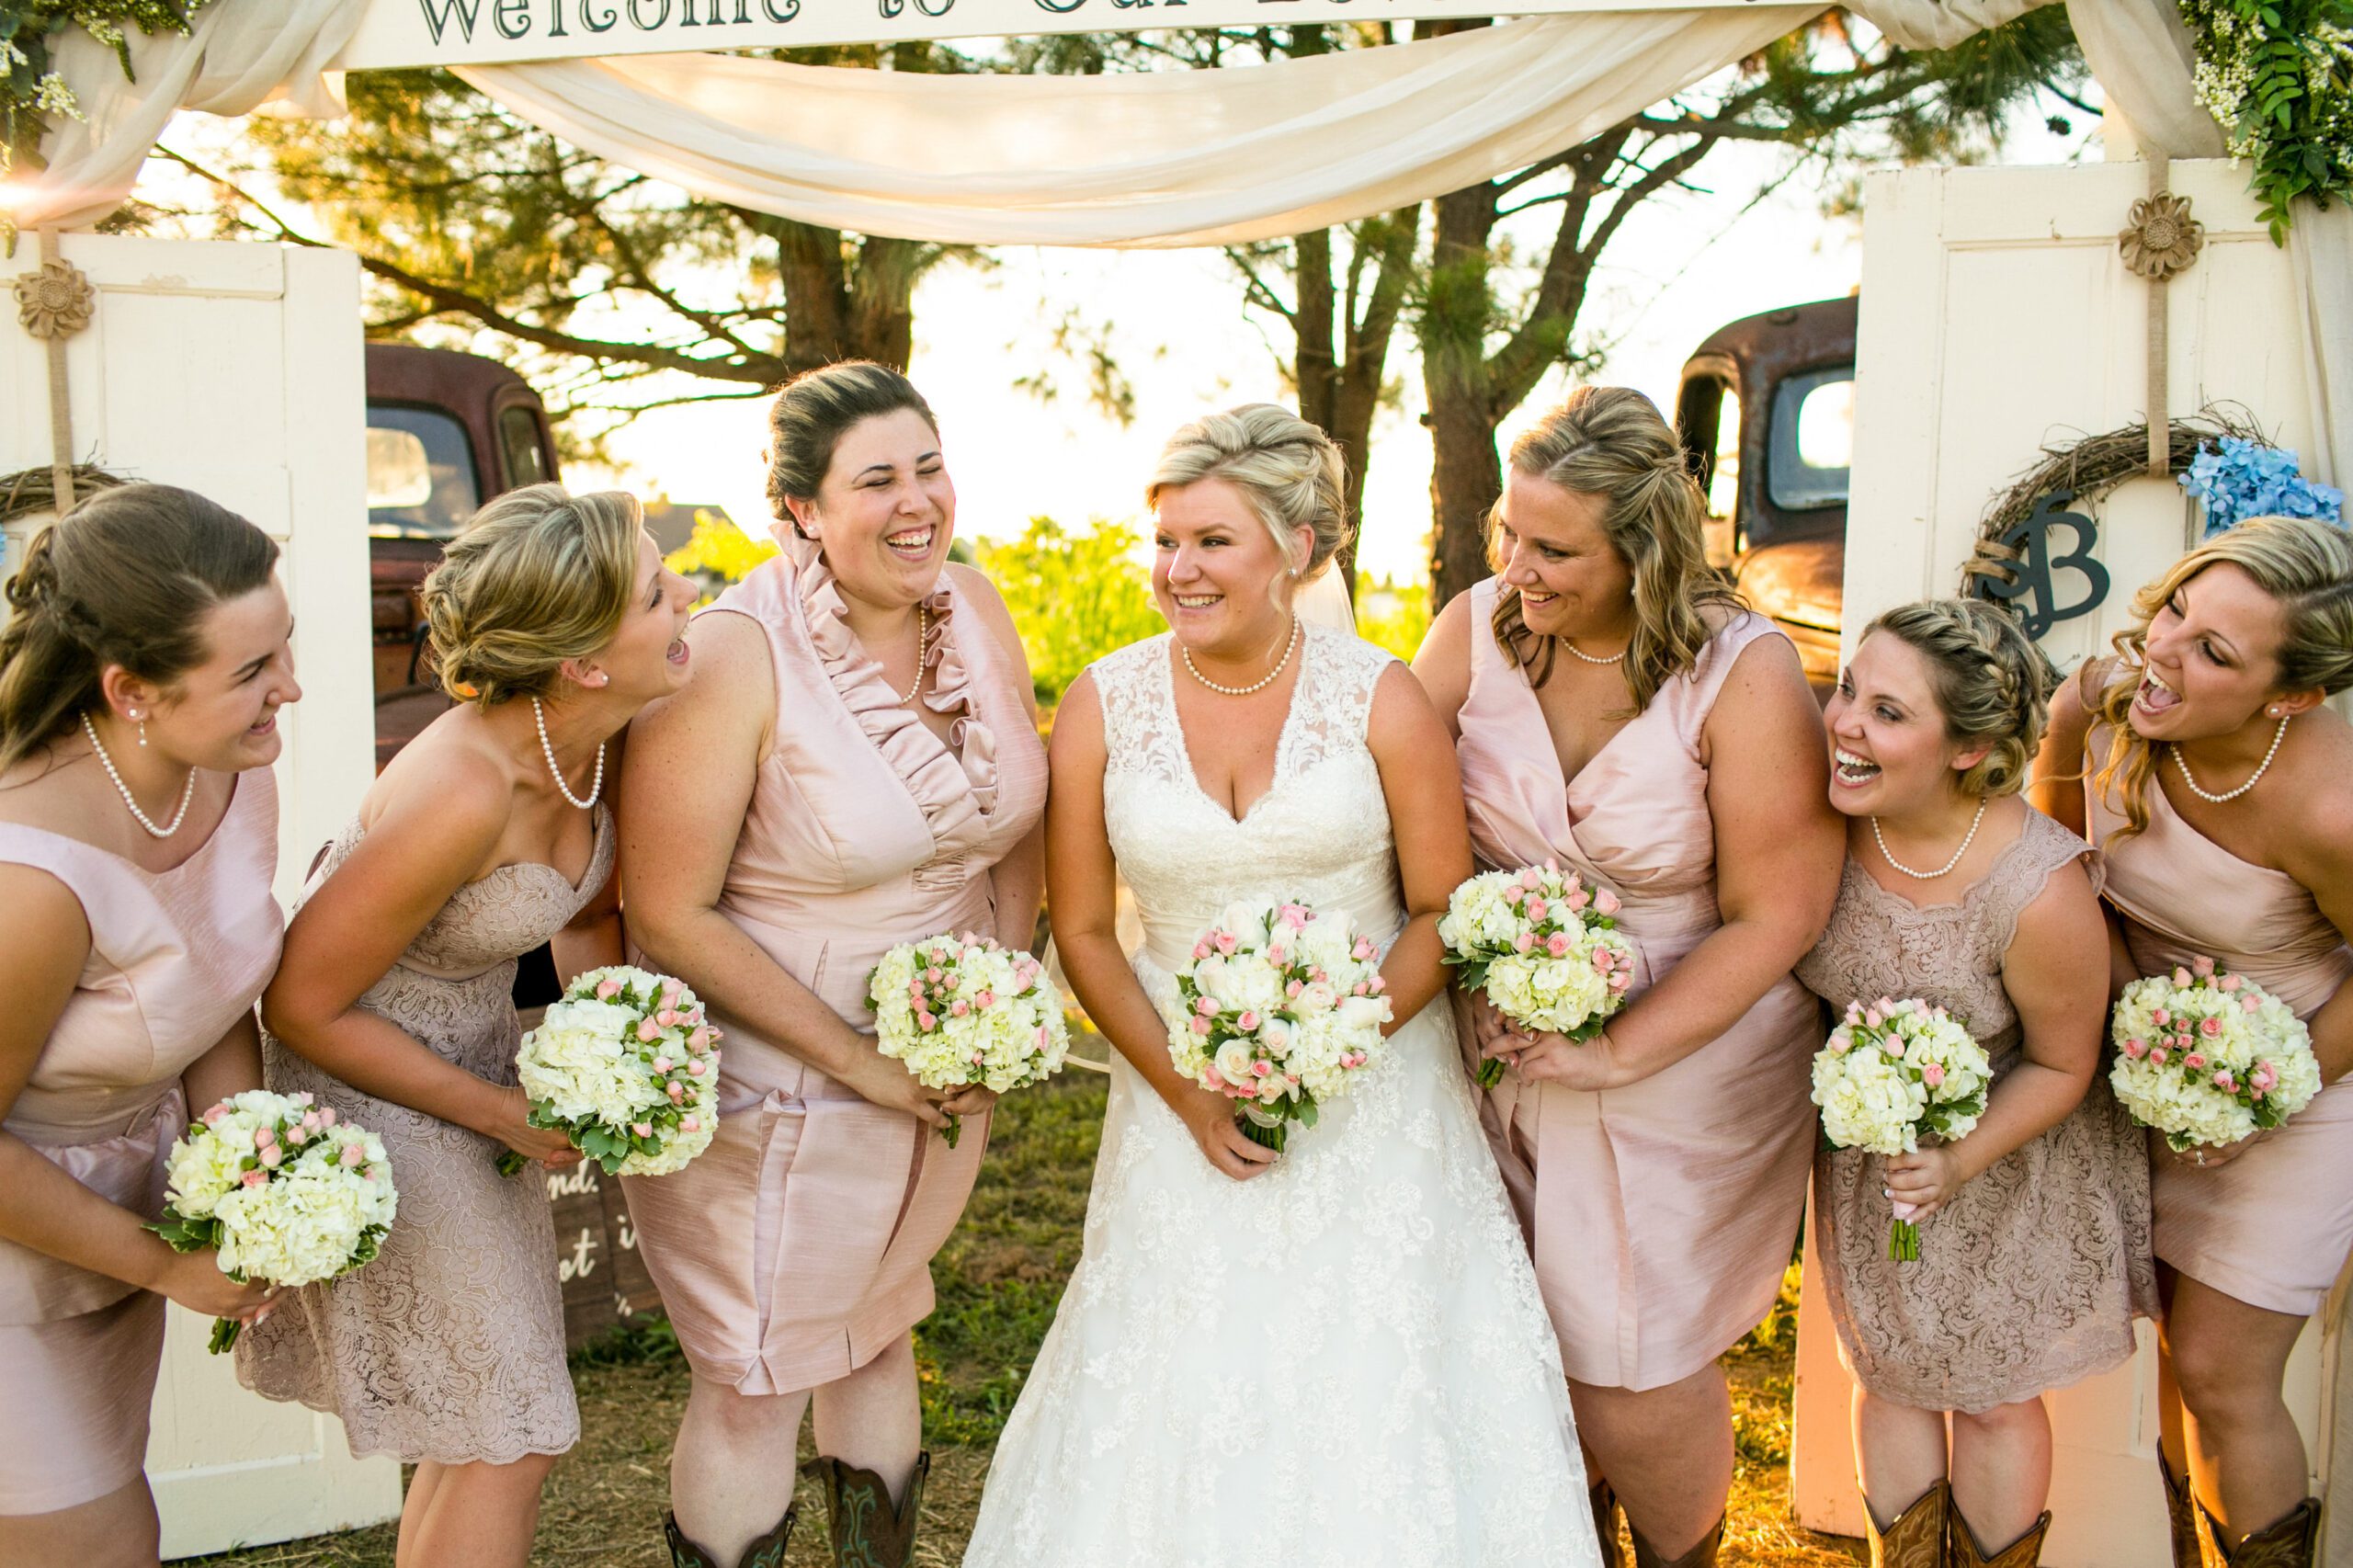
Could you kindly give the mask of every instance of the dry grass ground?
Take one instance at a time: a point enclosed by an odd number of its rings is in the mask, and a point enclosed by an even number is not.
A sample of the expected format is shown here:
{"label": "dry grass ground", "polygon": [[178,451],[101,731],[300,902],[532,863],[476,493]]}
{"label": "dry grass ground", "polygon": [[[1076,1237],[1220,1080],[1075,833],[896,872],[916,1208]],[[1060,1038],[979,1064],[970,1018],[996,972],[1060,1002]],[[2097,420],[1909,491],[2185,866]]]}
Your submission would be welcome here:
{"label": "dry grass ground", "polygon": [[[1105,1096],[1100,1077],[1075,1072],[1051,1086],[1008,1097],[968,1215],[937,1263],[940,1307],[920,1334],[926,1429],[935,1455],[916,1563],[939,1568],[960,1562],[993,1445],[1075,1258]],[[660,1535],[668,1445],[686,1401],[687,1375],[673,1341],[659,1328],[629,1335],[574,1362],[585,1439],[556,1469],[549,1485],[534,1562],[585,1568],[667,1568]],[[1733,1387],[1739,1459],[1723,1568],[1831,1568],[1861,1561],[1854,1543],[1802,1531],[1788,1518],[1794,1278],[1775,1317],[1725,1358]],[[390,1526],[202,1560],[225,1568],[392,1568],[393,1533]],[[800,1489],[802,1521],[787,1568],[824,1568],[822,1498],[805,1483]]]}

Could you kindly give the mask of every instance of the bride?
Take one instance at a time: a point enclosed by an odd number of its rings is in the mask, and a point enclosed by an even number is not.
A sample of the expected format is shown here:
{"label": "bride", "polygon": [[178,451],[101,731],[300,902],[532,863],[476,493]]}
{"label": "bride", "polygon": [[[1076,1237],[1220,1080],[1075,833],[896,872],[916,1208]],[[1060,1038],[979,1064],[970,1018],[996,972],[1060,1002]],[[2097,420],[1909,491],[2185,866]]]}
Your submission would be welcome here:
{"label": "bride", "polygon": [[[1447,733],[1404,665],[1340,630],[1303,626],[1291,610],[1298,585],[1324,569],[1346,535],[1340,456],[1324,434],[1281,409],[1259,403],[1205,417],[1172,437],[1147,494],[1157,517],[1154,592],[1173,630],[1103,658],[1066,695],[1054,727],[1048,828],[1050,898],[1063,961],[1078,998],[1117,1050],[1081,1260],[996,1452],[965,1568],[1594,1568],[1599,1562],[1559,1351],[1473,1106],[1443,1002],[1438,915],[1472,861]],[[1158,1006],[1174,992],[1170,971],[1229,901],[1296,898],[1392,942],[1382,969],[1396,1014],[1386,1056],[1277,1155],[1241,1135],[1231,1102],[1176,1074]],[[1132,967],[1114,937],[1114,867],[1131,884],[1147,938]]]}

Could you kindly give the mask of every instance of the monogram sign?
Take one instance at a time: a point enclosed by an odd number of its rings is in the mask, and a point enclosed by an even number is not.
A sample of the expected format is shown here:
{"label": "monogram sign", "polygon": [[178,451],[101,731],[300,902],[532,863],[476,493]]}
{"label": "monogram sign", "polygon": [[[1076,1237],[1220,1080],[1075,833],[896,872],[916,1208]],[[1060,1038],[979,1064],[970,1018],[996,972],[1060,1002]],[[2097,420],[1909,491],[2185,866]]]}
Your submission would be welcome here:
{"label": "monogram sign", "polygon": [[[2110,586],[2107,569],[2094,555],[2097,525],[2087,516],[2064,509],[2075,498],[2075,492],[2061,489],[2038,497],[2029,516],[2005,532],[1998,541],[2018,551],[2011,581],[1983,575],[1976,580],[1979,596],[2006,602],[2029,636],[2039,641],[2057,623],[2091,613],[2105,600]],[[2067,549],[2054,553],[2052,542],[2054,532],[2065,537]]]}

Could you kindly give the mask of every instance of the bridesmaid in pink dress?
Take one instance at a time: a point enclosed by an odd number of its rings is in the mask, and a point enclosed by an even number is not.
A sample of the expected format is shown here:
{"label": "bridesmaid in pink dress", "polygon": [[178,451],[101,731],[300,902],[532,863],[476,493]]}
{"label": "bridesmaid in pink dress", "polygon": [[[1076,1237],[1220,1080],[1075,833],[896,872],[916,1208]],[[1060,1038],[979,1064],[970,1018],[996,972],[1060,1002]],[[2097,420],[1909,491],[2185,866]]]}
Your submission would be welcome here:
{"label": "bridesmaid in pink dress", "polygon": [[1613,1488],[1643,1564],[1711,1563],[1733,1463],[1727,1385],[1715,1359],[1770,1310],[1797,1237],[1815,1138],[1807,1065],[1820,1032],[1816,1006],[1789,972],[1821,931],[1836,895],[1844,837],[1829,807],[1819,717],[1791,646],[1713,580],[1702,557],[1699,503],[1672,432],[1645,397],[1626,388],[1585,387],[1516,443],[1490,548],[1500,571],[1445,608],[1414,666],[1456,730],[1475,849],[1499,869],[1554,860],[1615,893],[1642,965],[1630,1006],[1589,1043],[1508,1036],[1481,998],[1472,1003],[1483,1048],[1514,1064],[1486,1105],[1490,1135],[1530,1243],[1573,1388],[1578,1426],[1592,1457],[1597,1525],[1614,1541]]}
{"label": "bridesmaid in pink dress", "polygon": [[[985,1146],[992,1095],[977,1087],[945,1098],[873,1050],[867,978],[888,947],[952,929],[1028,948],[1041,895],[1045,761],[1025,658],[1007,611],[983,575],[948,562],[955,503],[931,410],[901,374],[851,361],[803,375],[779,392],[772,415],[772,495],[785,552],[731,588],[691,631],[698,672],[681,696],[650,710],[633,729],[620,835],[630,935],[650,964],[687,980],[723,1028],[720,1130],[710,1149],[680,1174],[625,1183],[642,1248],[694,1372],[688,1409],[673,1454],[668,1537],[675,1562],[723,1567],[776,1561],[793,1525],[790,1479],[802,1414],[813,1405],[836,1561],[898,1568],[908,1561],[925,1471],[911,1330],[935,1303],[928,1262],[961,1214]],[[964,1119],[957,1147],[938,1134],[948,1114]]]}
{"label": "bridesmaid in pink dress", "polygon": [[253,1005],[278,962],[282,920],[270,889],[276,862],[276,710],[301,696],[292,674],[288,603],[273,574],[278,548],[260,529],[199,496],[163,485],[105,491],[34,539],[7,590],[14,618],[0,634],[0,931],[13,985],[0,1041],[0,1563],[153,1564],[158,1524],[142,1470],[168,1297],[200,1313],[252,1320],[267,1311],[265,1288],[231,1282],[210,1252],[180,1255],[142,1228],[161,1210],[164,1157],[198,1108],[262,1083]]}
{"label": "bridesmaid in pink dress", "polygon": [[2353,1090],[2341,1082],[2353,1059],[2353,731],[2323,700],[2353,686],[2353,544],[2342,530],[2308,518],[2254,519],[2199,546],[2135,599],[2136,626],[2117,639],[2120,658],[2095,662],[2062,691],[2043,775],[2045,808],[2104,851],[2108,898],[2122,927],[2115,983],[2205,956],[2269,989],[2307,1022],[2325,1088],[2287,1125],[2230,1147],[2175,1155],[2153,1139],[2155,1244],[2167,1305],[2160,1388],[2165,1399],[2163,1460],[2177,1563],[2197,1562],[2203,1532],[2217,1562],[2285,1568],[2312,1562],[2321,1503],[2306,1495],[2307,1457],[2281,1391],[2286,1362],[2307,1318],[2318,1310],[2353,1248]]}

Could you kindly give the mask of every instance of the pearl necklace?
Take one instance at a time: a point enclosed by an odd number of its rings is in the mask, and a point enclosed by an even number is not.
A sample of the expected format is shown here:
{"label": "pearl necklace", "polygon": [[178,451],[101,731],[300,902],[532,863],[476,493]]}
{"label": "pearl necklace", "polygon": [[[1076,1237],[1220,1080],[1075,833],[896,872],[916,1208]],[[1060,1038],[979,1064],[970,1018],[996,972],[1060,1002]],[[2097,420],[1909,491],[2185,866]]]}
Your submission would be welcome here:
{"label": "pearl necklace", "polygon": [[1968,832],[1951,858],[1936,871],[1916,870],[1897,860],[1888,849],[1878,818],[1874,816],[1870,819],[1874,836],[1882,857],[1894,870],[1915,880],[1924,881],[1938,879],[1953,870],[1969,850],[1990,803],[1990,797],[1982,798]]}
{"label": "pearl necklace", "polygon": [[1245,687],[1229,687],[1211,681],[1201,674],[1192,659],[1189,650],[1180,642],[1177,648],[1188,671],[1204,687],[1223,695],[1239,697],[1252,694],[1268,686],[1282,674],[1297,647],[1301,637],[1301,622],[1295,614],[1292,619],[1290,638],[1281,659],[1264,677]]}
{"label": "pearl necklace", "polygon": [[1590,665],[1613,665],[1622,662],[1628,650],[1621,649],[1620,653],[1604,658],[1586,654],[1565,637],[1558,637],[1554,640],[1577,658]]}
{"label": "pearl necklace", "polygon": [[548,768],[563,798],[574,807],[585,811],[593,808],[600,796],[606,753],[605,744],[599,743],[592,785],[585,800],[574,796],[560,768],[545,723],[540,698],[533,694],[531,700],[539,736]]}
{"label": "pearl necklace", "polygon": [[918,603],[917,608],[916,670],[913,683],[899,700],[903,704],[915,699],[921,688],[925,673],[927,635],[927,605]]}
{"label": "pearl necklace", "polygon": [[2247,793],[2266,773],[2275,758],[2292,714],[2280,717],[2272,742],[2263,760],[2253,775],[2238,787],[2224,793],[2211,793],[2200,786],[2192,775],[2177,744],[2168,744],[2171,755],[2185,782],[2194,794],[2211,803],[2224,803]]}
{"label": "pearl necklace", "polygon": [[152,836],[159,840],[171,837],[182,825],[191,804],[196,780],[196,770],[191,767],[176,810],[168,826],[158,826],[144,812],[121,777],[103,744],[86,711],[80,715],[81,724],[99,761],[137,823]]}

